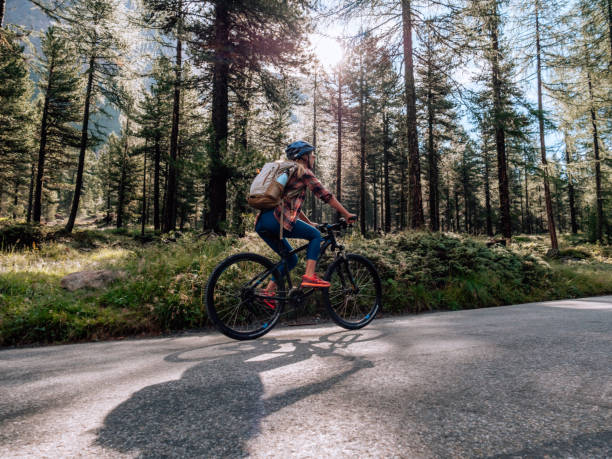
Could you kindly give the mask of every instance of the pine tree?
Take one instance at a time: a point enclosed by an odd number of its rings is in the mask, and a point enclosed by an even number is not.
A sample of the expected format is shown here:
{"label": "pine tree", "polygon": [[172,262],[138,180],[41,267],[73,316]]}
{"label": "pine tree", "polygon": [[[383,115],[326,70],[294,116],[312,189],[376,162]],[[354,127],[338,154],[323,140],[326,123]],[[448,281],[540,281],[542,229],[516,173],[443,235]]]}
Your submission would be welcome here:
{"label": "pine tree", "polygon": [[414,79],[413,48],[413,13],[411,4],[411,0],[401,0],[402,14],[403,47],[404,61],[404,85],[406,104],[407,122],[406,120],[407,131],[408,147],[410,195],[409,205],[410,227],[414,229],[424,227],[424,218],[422,202],[420,162],[417,127],[416,110],[416,93]]}
{"label": "pine tree", "polygon": [[91,142],[90,133],[90,117],[95,104],[95,96],[101,92],[106,97],[113,98],[113,91],[115,87],[113,80],[117,76],[120,62],[120,55],[123,45],[118,17],[119,5],[118,0],[79,0],[65,6],[64,2],[53,0],[52,8],[46,9],[62,20],[61,29],[67,38],[76,48],[77,54],[86,68],[85,73],[87,80],[84,98],[84,106],[82,115],[79,154],[71,211],[65,228],[66,232],[71,232],[74,226],[82,193],[86,153]]}
{"label": "pine tree", "polygon": [[184,84],[183,77],[183,46],[185,39],[186,19],[187,13],[183,0],[172,1],[164,0],[144,0],[149,24],[174,37],[175,41],[175,56],[172,104],[172,119],[170,135],[170,148],[168,161],[163,213],[161,227],[163,232],[176,230],[178,201],[179,175],[178,165],[179,161],[179,139],[181,122],[180,117],[181,112],[180,101]]}
{"label": "pine tree", "polygon": [[573,162],[573,143],[567,131],[564,132],[565,155],[568,196],[568,202],[570,214],[571,230],[572,234],[577,234],[578,230],[578,227],[576,211],[576,195],[574,187],[573,170],[572,164]]}
{"label": "pine tree", "polygon": [[374,166],[374,161],[367,161],[371,158],[369,141],[371,128],[370,121],[375,102],[374,85],[376,78],[375,72],[377,52],[375,39],[361,31],[359,40],[349,51],[345,68],[343,72],[343,78],[348,90],[345,95],[345,104],[353,109],[346,108],[342,111],[351,125],[347,131],[355,133],[354,139],[349,135],[347,140],[359,146],[356,159],[358,175],[355,182],[350,185],[357,188],[358,205],[360,217],[359,221],[361,234],[366,235],[367,230],[368,216],[366,212],[369,188],[366,182],[366,171],[370,166]]}
{"label": "pine tree", "polygon": [[42,208],[42,198],[46,163],[50,161],[62,162],[68,147],[77,147],[79,139],[78,131],[74,126],[80,119],[79,113],[80,105],[79,95],[80,87],[80,78],[78,74],[78,68],[73,49],[61,35],[57,28],[51,27],[46,32],[42,42],[42,48],[44,55],[41,65],[41,78],[39,82],[40,91],[44,99],[41,121],[33,207],[33,219],[34,223],[40,223]]}
{"label": "pine tree", "polygon": [[150,91],[145,90],[141,98],[137,120],[140,127],[137,135],[144,140],[152,151],[151,156],[151,166],[153,173],[153,222],[155,231],[161,230],[161,196],[164,166],[167,161],[165,152],[169,150],[169,146],[172,116],[173,78],[171,78],[171,64],[165,56],[160,56],[155,60],[151,74],[152,80]]}
{"label": "pine tree", "polygon": [[[196,193],[201,189],[200,185],[205,167],[206,124],[201,121],[207,115],[202,109],[202,102],[197,92],[189,83],[195,77],[190,63],[185,63],[183,69],[183,81],[187,83],[181,92],[180,108],[181,106],[178,146],[178,165],[177,213],[178,225],[180,230],[184,229],[190,213],[194,212],[198,197]],[[241,202],[245,201],[246,192],[241,194]]]}
{"label": "pine tree", "polygon": [[536,48],[536,61],[538,109],[538,118],[541,158],[547,217],[548,228],[551,240],[551,251],[558,252],[558,245],[554,219],[551,198],[548,174],[548,166],[546,152],[544,125],[544,115],[542,97],[542,57],[540,37],[541,37],[540,20],[541,9],[540,0],[534,0],[535,24]]}
{"label": "pine tree", "polygon": [[14,33],[5,29],[0,29],[0,84],[0,162],[4,165],[0,170],[0,200],[3,191],[13,190],[12,217],[17,219],[20,189],[32,161],[33,114],[31,109],[32,87],[29,77],[23,47]]}
{"label": "pine tree", "polygon": [[[510,99],[512,95],[512,89],[509,85],[509,74],[511,70],[511,65],[507,58],[508,54],[502,43],[501,36],[501,10],[502,2],[498,0],[471,0],[465,12],[468,23],[465,40],[474,43],[473,47],[488,64],[488,73],[483,81],[486,83],[489,96],[488,110],[493,121],[494,139],[496,148],[500,213],[500,229],[503,236],[508,240],[512,234],[511,204],[510,197],[510,183],[508,173],[508,162],[507,141],[508,131],[513,129],[512,122],[515,118],[512,113],[512,105]],[[479,31],[475,36],[474,30]]]}
{"label": "pine tree", "polygon": [[610,107],[612,103],[609,68],[608,28],[602,2],[591,3],[582,0],[577,2],[576,8],[569,11],[560,23],[564,26],[558,35],[559,44],[553,54],[552,64],[555,75],[549,86],[550,91],[557,101],[559,117],[565,126],[571,126],[578,141],[575,148],[588,158],[586,172],[592,179],[587,185],[594,198],[594,211],[591,219],[592,229],[591,234],[594,240],[603,241],[604,229],[607,225],[605,208],[606,182],[609,175],[602,153],[606,136],[602,134],[601,127],[610,116]]}
{"label": "pine tree", "polygon": [[228,2],[217,0],[212,3],[212,11],[196,24],[194,28],[197,34],[197,42],[213,52],[206,55],[200,55],[200,62],[210,62],[209,70],[212,74],[212,105],[211,140],[208,194],[208,212],[206,220],[206,226],[216,231],[225,231],[226,213],[228,170],[224,162],[227,157],[230,83],[235,75],[233,63],[240,63],[242,56],[250,56],[251,66],[261,74],[265,74],[264,65],[272,64],[279,68],[298,64],[300,55],[299,40],[303,34],[305,1],[295,0],[281,3],[262,1],[244,1]]}
{"label": "pine tree", "polygon": [[[331,72],[331,75],[327,75],[323,83],[329,105],[323,109],[331,119],[333,124],[333,130],[336,134],[335,157],[335,168],[332,176],[335,183],[335,196],[340,202],[343,198],[343,194],[344,190],[343,186],[344,180],[343,174],[344,166],[346,161],[344,147],[346,141],[344,136],[347,119],[348,108],[346,102],[346,96],[348,91],[346,75],[343,67],[345,62],[339,62]],[[336,211],[334,218],[335,220],[339,220],[340,216]]]}
{"label": "pine tree", "polygon": [[422,39],[422,47],[421,60],[417,68],[417,76],[419,84],[417,95],[423,109],[422,119],[426,136],[425,142],[427,154],[427,173],[429,212],[429,226],[432,231],[440,230],[439,207],[439,151],[450,138],[448,134],[459,124],[454,109],[454,105],[450,98],[452,90],[449,74],[453,66],[453,57],[436,38],[433,28],[437,26],[435,21],[431,20],[426,22]]}
{"label": "pine tree", "polygon": [[136,177],[135,171],[136,165],[132,157],[132,148],[130,143],[132,134],[130,127],[130,114],[129,110],[126,114],[125,125],[121,136],[118,142],[114,146],[115,157],[117,173],[116,178],[117,199],[116,222],[117,228],[124,228],[127,218],[124,218],[126,211],[130,204],[135,191],[134,188]]}
{"label": "pine tree", "polygon": [[94,175],[98,183],[98,187],[101,191],[102,205],[105,212],[105,221],[106,225],[110,225],[113,219],[113,205],[115,201],[113,188],[113,181],[114,173],[112,165],[113,159],[111,155],[111,140],[117,139],[115,135],[111,134],[108,141],[99,151],[94,166]]}
{"label": "pine tree", "polygon": [[507,160],[505,140],[504,111],[502,96],[502,85],[500,71],[499,17],[497,0],[493,0],[492,8],[488,12],[490,16],[486,24],[490,40],[491,47],[487,56],[489,58],[491,67],[491,82],[493,94],[493,100],[495,136],[495,140],[497,151],[498,175],[500,202],[501,227],[503,236],[508,240],[511,236],[512,232],[511,228],[510,203],[507,169]]}
{"label": "pine tree", "polygon": [[110,224],[111,208],[115,209],[116,228],[124,228],[135,212],[134,204],[137,198],[140,169],[138,163],[138,150],[133,148],[130,143],[131,139],[130,122],[127,117],[124,122],[124,127],[119,137],[113,133],[109,138],[108,147],[98,156],[99,167],[102,171],[103,183],[105,190],[105,196],[107,212],[107,217]]}
{"label": "pine tree", "polygon": [[553,1],[543,2],[539,0],[533,0],[529,5],[524,7],[521,13],[521,25],[527,30],[525,47],[526,61],[531,62],[535,61],[535,67],[537,102],[537,109],[533,112],[538,124],[538,140],[541,163],[540,173],[543,185],[546,210],[546,217],[548,230],[551,242],[551,250],[554,252],[558,251],[558,246],[550,183],[546,144],[545,131],[545,125],[548,115],[544,108],[543,98],[544,94],[543,74],[548,67],[547,50],[554,38],[550,36],[550,30],[549,23],[555,21],[553,14],[560,6]]}

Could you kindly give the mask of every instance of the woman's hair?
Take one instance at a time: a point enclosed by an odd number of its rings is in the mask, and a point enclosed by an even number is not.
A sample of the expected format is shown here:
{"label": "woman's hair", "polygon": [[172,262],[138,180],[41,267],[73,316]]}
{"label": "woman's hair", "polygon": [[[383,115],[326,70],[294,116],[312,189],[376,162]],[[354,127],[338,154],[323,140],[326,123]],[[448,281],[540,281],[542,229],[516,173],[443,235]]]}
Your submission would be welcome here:
{"label": "woman's hair", "polygon": [[[294,175],[297,179],[301,179],[307,169],[299,160],[292,160],[297,164],[297,168],[294,174]],[[306,156],[308,155],[303,155]]]}

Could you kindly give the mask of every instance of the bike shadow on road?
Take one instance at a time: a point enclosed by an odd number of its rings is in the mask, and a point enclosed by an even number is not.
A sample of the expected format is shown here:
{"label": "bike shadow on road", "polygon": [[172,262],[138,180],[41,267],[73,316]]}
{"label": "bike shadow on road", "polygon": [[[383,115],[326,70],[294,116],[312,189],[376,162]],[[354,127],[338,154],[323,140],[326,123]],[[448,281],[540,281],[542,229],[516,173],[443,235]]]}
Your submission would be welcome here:
{"label": "bike shadow on road", "polygon": [[[322,336],[316,339],[263,339],[246,342],[233,342],[202,347],[189,348],[169,355],[164,360],[170,363],[196,363],[186,370],[180,379],[149,386],[135,393],[106,416],[95,443],[99,446],[139,457],[177,456],[238,457],[248,456],[247,442],[259,433],[261,420],[268,415],[309,397],[326,391],[363,369],[375,366],[368,360],[345,351],[349,346],[381,337],[362,332],[340,332]],[[333,358],[331,374],[301,385],[299,374],[293,376],[299,382],[283,392],[266,396],[261,373],[306,361],[314,357],[324,359]]]}

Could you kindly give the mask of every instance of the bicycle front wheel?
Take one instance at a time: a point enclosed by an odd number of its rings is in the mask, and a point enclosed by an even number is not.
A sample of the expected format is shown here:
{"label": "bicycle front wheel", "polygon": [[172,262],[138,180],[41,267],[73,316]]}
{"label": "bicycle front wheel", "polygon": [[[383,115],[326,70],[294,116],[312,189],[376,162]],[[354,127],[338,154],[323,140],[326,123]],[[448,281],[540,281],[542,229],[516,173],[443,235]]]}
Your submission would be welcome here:
{"label": "bicycle front wheel", "polygon": [[209,318],[224,335],[237,340],[245,340],[254,339],[262,336],[272,329],[281,314],[282,306],[281,302],[267,297],[262,291],[274,275],[277,280],[278,291],[284,291],[284,281],[274,269],[274,264],[265,257],[252,253],[241,253],[228,258],[218,265],[210,276],[206,289],[206,306]]}
{"label": "bicycle front wheel", "polygon": [[323,290],[323,298],[330,317],[341,327],[352,330],[362,328],[373,320],[381,307],[382,297],[381,281],[378,273],[371,261],[362,256],[354,254],[346,254],[346,258],[339,258],[330,265],[324,278],[332,284],[328,289]]}

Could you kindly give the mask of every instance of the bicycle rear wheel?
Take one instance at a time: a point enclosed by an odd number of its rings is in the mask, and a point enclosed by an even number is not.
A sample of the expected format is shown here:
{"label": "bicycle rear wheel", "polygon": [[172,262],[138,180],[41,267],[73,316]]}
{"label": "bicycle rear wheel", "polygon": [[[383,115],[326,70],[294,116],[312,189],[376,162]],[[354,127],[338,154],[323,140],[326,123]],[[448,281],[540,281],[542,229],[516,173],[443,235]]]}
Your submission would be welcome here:
{"label": "bicycle rear wheel", "polygon": [[382,300],[382,292],[381,281],[378,273],[371,261],[362,256],[354,254],[346,254],[346,259],[339,258],[330,265],[324,278],[332,284],[329,288],[323,290],[323,298],[330,317],[340,326],[347,329],[360,329],[372,321],[380,309]]}
{"label": "bicycle rear wheel", "polygon": [[278,291],[284,291],[284,279],[280,279],[279,273],[274,270],[274,264],[266,258],[260,255],[252,253],[242,253],[227,258],[217,266],[211,275],[206,287],[206,306],[209,318],[224,335],[237,340],[245,340],[254,339],[262,336],[271,330],[277,322],[282,310],[283,305],[281,301],[266,299],[262,293],[263,289],[274,276],[277,280]]}

